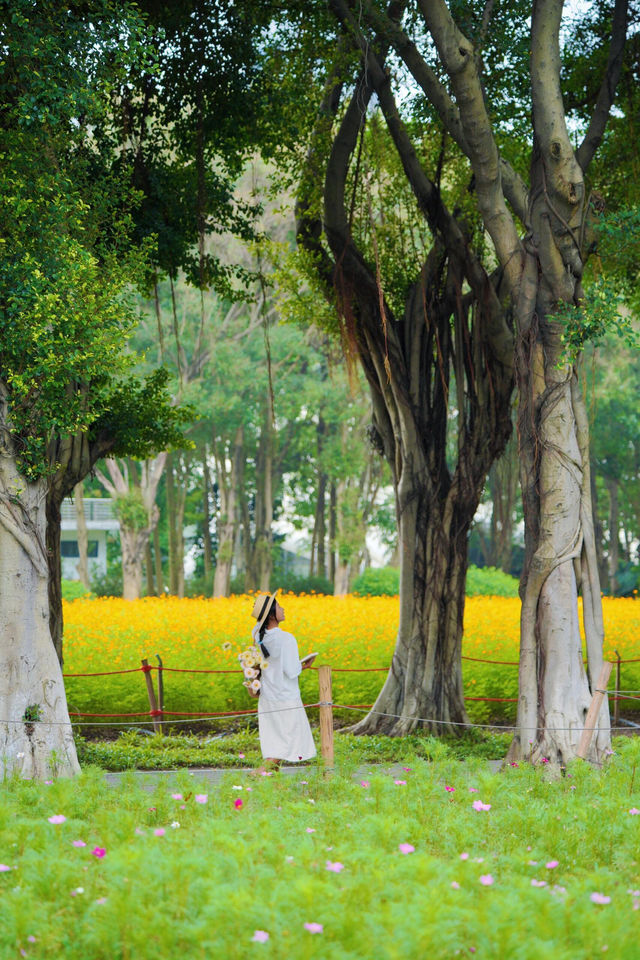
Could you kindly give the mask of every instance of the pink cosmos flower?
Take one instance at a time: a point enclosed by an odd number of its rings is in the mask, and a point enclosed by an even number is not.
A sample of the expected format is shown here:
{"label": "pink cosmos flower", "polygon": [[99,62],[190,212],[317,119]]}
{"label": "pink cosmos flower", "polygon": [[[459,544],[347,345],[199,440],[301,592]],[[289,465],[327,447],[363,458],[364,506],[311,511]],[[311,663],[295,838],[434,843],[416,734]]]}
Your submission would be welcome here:
{"label": "pink cosmos flower", "polygon": [[460,859],[462,860],[466,860],[470,857],[469,856],[468,852],[464,852],[460,854]]}
{"label": "pink cosmos flower", "polygon": [[544,757],[542,758],[541,759],[541,763],[546,764],[550,762],[549,759],[549,758]]}
{"label": "pink cosmos flower", "polygon": [[550,861],[545,864],[547,865],[545,865],[547,869],[552,869],[556,868],[559,864],[559,861],[555,860],[550,860]]}
{"label": "pink cosmos flower", "polygon": [[11,870],[11,867],[5,864],[0,864],[0,873],[3,872],[7,872]]}
{"label": "pink cosmos flower", "polygon": [[180,793],[174,793],[172,794],[171,795],[172,799],[177,800],[183,800],[183,795]]}
{"label": "pink cosmos flower", "polygon": [[398,848],[401,853],[405,855],[411,854],[415,851],[415,847],[408,843],[401,843]]}
{"label": "pink cosmos flower", "polygon": [[61,815],[54,815],[48,818],[48,822],[52,824],[61,824],[66,822],[66,816],[59,814]]}
{"label": "pink cosmos flower", "polygon": [[412,768],[408,767],[403,767],[403,771],[408,772],[412,772]]}
{"label": "pink cosmos flower", "polygon": [[476,793],[478,792],[478,788],[472,787],[470,787],[469,790],[470,793]]}
{"label": "pink cosmos flower", "polygon": [[106,854],[106,849],[96,846],[92,851],[92,855],[98,859],[103,859]]}
{"label": "pink cosmos flower", "polygon": [[316,832],[315,829],[316,828],[311,828],[307,827],[305,831],[309,834]]}
{"label": "pink cosmos flower", "polygon": [[[244,759],[245,758],[245,754],[243,753],[239,753],[238,756],[240,759]],[[267,933],[267,937],[268,939],[268,935]],[[258,930],[257,932],[259,932]]]}
{"label": "pink cosmos flower", "polygon": [[363,781],[361,781],[360,786],[364,788],[369,788],[370,786],[370,782],[365,780]]}
{"label": "pink cosmos flower", "polygon": [[251,938],[252,942],[258,942],[263,943],[268,941],[270,936],[268,932],[261,930],[256,930]]}
{"label": "pink cosmos flower", "polygon": [[456,890],[460,889],[460,884],[456,881],[452,881],[451,884],[451,888]]}
{"label": "pink cosmos flower", "polygon": [[323,933],[323,925],[313,922],[308,923],[304,922],[304,927],[309,933],[314,934]]}
{"label": "pink cosmos flower", "polygon": [[455,787],[449,785],[445,785],[445,790],[448,792],[455,792]]}
{"label": "pink cosmos flower", "polygon": [[475,800],[472,805],[474,810],[479,811],[477,812],[483,811],[487,811],[491,809],[491,804],[485,804],[479,800]]}
{"label": "pink cosmos flower", "polygon": [[592,903],[599,904],[609,904],[611,901],[611,897],[598,892],[595,892],[590,895],[590,899]]}
{"label": "pink cosmos flower", "polygon": [[640,810],[634,807],[629,810],[629,814],[632,815],[636,815],[640,814]]}
{"label": "pink cosmos flower", "polygon": [[29,943],[33,943],[37,942],[37,938],[33,935],[29,935],[27,938],[27,940]]}
{"label": "pink cosmos flower", "polygon": [[516,762],[512,762],[509,764],[511,767],[518,768],[519,766],[520,765]]}
{"label": "pink cosmos flower", "polygon": [[344,865],[340,862],[332,862],[328,860],[326,863],[326,868],[329,872],[340,873],[344,869]]}
{"label": "pink cosmos flower", "polygon": [[101,905],[102,905],[106,904],[107,900],[107,898],[105,897],[101,897],[96,899],[96,904]]}
{"label": "pink cosmos flower", "polygon": [[74,840],[72,843],[73,846],[77,848],[82,848],[86,846],[86,844],[84,841],[77,839],[79,840]]}
{"label": "pink cosmos flower", "polygon": [[165,835],[165,829],[161,827],[157,828],[155,828],[153,832],[154,836],[161,837]]}
{"label": "pink cosmos flower", "polygon": [[393,781],[395,785],[406,785],[406,781],[404,780],[397,779]]}
{"label": "pink cosmos flower", "polygon": [[543,880],[537,880],[536,878],[532,878],[531,881],[531,886],[540,888],[545,887],[547,886],[547,882]]}
{"label": "pink cosmos flower", "polygon": [[243,804],[243,803],[242,799],[238,798],[234,801],[234,806],[237,810],[238,809],[242,808]]}
{"label": "pink cosmos flower", "polygon": [[481,875],[479,879],[481,884],[484,886],[488,886],[493,885],[494,879],[490,873],[485,875]]}
{"label": "pink cosmos flower", "polygon": [[196,803],[202,804],[206,804],[208,801],[208,794],[196,794],[194,798]]}

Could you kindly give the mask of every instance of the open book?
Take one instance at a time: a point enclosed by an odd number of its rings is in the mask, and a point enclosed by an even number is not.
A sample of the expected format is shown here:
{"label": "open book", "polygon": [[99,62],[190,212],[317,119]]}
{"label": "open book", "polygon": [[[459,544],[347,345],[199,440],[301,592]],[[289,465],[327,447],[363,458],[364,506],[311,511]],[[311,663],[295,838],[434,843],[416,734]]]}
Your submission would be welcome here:
{"label": "open book", "polygon": [[314,659],[318,656],[318,652],[314,652],[307,655],[300,660],[301,664],[312,663]]}

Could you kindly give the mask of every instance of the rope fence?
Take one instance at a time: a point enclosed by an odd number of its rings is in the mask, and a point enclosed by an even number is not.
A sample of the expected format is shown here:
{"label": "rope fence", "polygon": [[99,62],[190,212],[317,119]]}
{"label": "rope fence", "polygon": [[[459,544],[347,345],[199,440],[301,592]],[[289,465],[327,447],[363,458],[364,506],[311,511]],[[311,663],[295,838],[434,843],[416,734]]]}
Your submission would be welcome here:
{"label": "rope fence", "polygon": [[[78,711],[70,711],[69,716],[79,719],[72,726],[99,726],[94,720],[105,721],[127,719],[129,723],[110,723],[109,726],[133,726],[148,722],[142,719],[132,722],[130,718],[151,718],[155,732],[163,733],[163,725],[193,722],[202,722],[229,717],[255,717],[258,709],[222,711],[196,711],[190,712],[165,710],[163,676],[164,672],[190,674],[240,674],[240,669],[177,668],[164,666],[161,657],[157,654],[158,666],[143,659],[140,667],[90,673],[64,673],[63,678],[83,678],[113,676],[141,672],[145,678],[150,707],[149,711],[140,711],[128,713],[93,713]],[[616,680],[615,691],[608,694],[609,700],[614,703],[613,729],[624,729],[618,726],[618,704],[622,701],[640,702],[640,690],[624,690],[620,688],[620,669],[622,664],[640,662],[640,658],[621,659],[616,651],[616,659],[611,665],[616,667]],[[327,670],[331,673],[349,673],[388,672],[389,667],[349,668],[310,667],[315,671]],[[468,727],[495,727],[496,723],[467,723],[448,721],[438,721],[427,718],[415,718],[417,723],[444,724]],[[493,703],[518,703],[518,697],[497,697],[465,696],[465,701]],[[519,666],[518,662],[486,659],[476,657],[462,656],[462,660],[491,665]],[[331,703],[337,709],[371,711],[374,704],[345,704]],[[158,694],[156,695],[151,675],[154,670],[158,675]],[[308,708],[323,706],[322,698],[319,703],[303,704]],[[511,726],[500,724],[506,730],[515,728]],[[393,719],[393,714],[379,714]]]}

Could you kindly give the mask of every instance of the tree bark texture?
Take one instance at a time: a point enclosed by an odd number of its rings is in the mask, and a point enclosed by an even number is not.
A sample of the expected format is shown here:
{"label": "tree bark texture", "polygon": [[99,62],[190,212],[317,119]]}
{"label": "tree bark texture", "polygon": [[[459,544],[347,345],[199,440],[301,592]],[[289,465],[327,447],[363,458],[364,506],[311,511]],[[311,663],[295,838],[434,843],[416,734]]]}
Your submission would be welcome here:
{"label": "tree bark texture", "polygon": [[228,596],[230,591],[231,571],[237,525],[237,508],[236,499],[238,487],[238,479],[242,471],[244,460],[244,429],[241,424],[236,430],[233,444],[228,456],[223,444],[214,443],[219,500],[219,511],[217,519],[217,532],[218,546],[213,586],[213,598]]}
{"label": "tree bark texture", "polygon": [[77,566],[77,571],[80,581],[88,590],[90,586],[88,562],[88,538],[86,520],[84,507],[83,484],[82,481],[74,486],[74,501],[76,513],[77,539],[79,556],[79,560]]}
{"label": "tree bark texture", "polygon": [[121,465],[111,457],[105,460],[108,477],[100,471],[95,472],[114,502],[118,514],[122,559],[123,585],[123,598],[127,600],[139,599],[142,594],[143,568],[150,539],[159,519],[159,510],[155,502],[157,490],[167,459],[167,454],[163,452],[151,460],[143,461],[140,465],[141,476],[138,475],[138,465],[133,461]]}
{"label": "tree bark texture", "polygon": [[41,779],[75,775],[79,769],[67,705],[61,668],[49,627],[48,569],[46,539],[47,479],[28,482],[19,472],[8,423],[6,399],[0,396],[0,637],[0,701],[3,715],[0,719],[0,751],[3,778],[15,774],[26,779]]}
{"label": "tree bark texture", "polygon": [[[468,531],[491,463],[502,450],[511,430],[510,397],[513,388],[512,335],[492,283],[470,250],[461,227],[442,205],[438,192],[420,166],[389,89],[388,77],[369,45],[363,44],[364,74],[334,136],[324,175],[324,230],[332,256],[318,249],[319,229],[305,217],[305,207],[299,203],[299,241],[311,249],[336,292],[347,330],[352,332],[372,393],[375,426],[394,478],[401,559],[400,625],[390,672],[371,713],[354,727],[355,733],[405,734],[420,725],[436,733],[458,732],[467,719],[462,688],[461,647]],[[396,319],[385,299],[378,265],[369,265],[352,238],[345,201],[345,185],[351,156],[355,149],[364,109],[374,89],[418,202],[437,239],[408,295],[403,317]],[[458,408],[457,462],[450,466],[445,455],[451,390]],[[468,282],[473,293],[463,296],[463,282]],[[312,153],[310,167],[318,161]]]}

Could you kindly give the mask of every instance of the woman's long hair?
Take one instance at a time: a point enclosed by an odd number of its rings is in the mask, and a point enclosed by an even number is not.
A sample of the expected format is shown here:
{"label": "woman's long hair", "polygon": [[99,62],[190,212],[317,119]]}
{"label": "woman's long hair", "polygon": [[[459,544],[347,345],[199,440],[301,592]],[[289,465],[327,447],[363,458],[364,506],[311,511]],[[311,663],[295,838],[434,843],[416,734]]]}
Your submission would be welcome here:
{"label": "woman's long hair", "polygon": [[[274,598],[259,630],[258,635],[259,643],[262,645],[265,633],[267,629],[267,623],[275,613],[276,599]],[[266,657],[268,655],[263,646],[263,651]]]}

